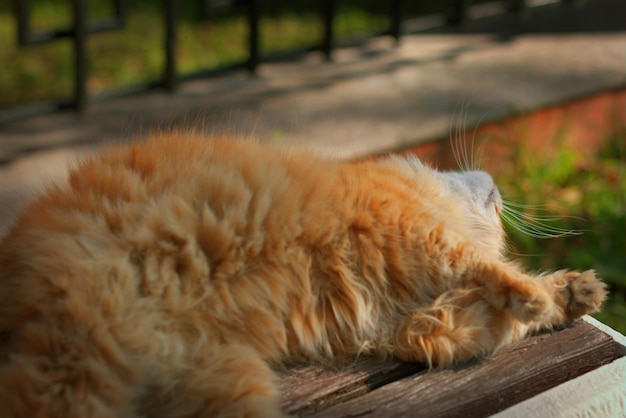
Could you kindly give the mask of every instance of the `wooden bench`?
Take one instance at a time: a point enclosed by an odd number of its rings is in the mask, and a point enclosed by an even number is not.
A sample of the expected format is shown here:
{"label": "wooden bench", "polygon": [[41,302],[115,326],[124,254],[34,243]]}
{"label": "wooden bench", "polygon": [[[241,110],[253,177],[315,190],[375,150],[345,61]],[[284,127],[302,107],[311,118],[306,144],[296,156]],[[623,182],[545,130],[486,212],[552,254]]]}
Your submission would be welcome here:
{"label": "wooden bench", "polygon": [[[577,377],[610,364],[623,357],[620,361],[626,361],[624,341],[616,341],[615,337],[600,330],[592,318],[575,322],[572,326],[562,330],[533,336],[487,358],[445,370],[428,370],[424,365],[394,361],[382,362],[372,358],[357,359],[336,371],[314,366],[292,366],[280,376],[284,411],[295,416],[337,417],[480,417],[494,414]],[[626,386],[623,397],[616,400],[612,408],[623,408],[626,401]],[[622,384],[626,385],[626,375]]]}

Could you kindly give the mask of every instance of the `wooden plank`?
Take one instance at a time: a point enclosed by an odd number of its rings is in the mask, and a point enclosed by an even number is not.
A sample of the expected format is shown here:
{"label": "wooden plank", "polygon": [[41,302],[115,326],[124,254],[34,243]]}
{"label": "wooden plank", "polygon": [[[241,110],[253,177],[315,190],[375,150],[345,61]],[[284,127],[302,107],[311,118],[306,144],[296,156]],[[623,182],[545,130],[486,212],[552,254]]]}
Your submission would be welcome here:
{"label": "wooden plank", "polygon": [[494,413],[545,390],[609,362],[614,359],[615,343],[611,337],[583,321],[578,321],[571,327],[555,333],[535,336],[523,341],[492,357],[452,369],[427,372],[423,365],[393,361],[383,362],[370,358],[359,359],[337,371],[313,366],[293,367],[283,374],[280,385],[284,411],[292,415],[326,417],[367,416],[388,418],[410,416],[482,416]]}
{"label": "wooden plank", "polygon": [[615,343],[611,337],[583,321],[577,321],[574,326],[554,333],[535,336],[517,344],[498,354],[484,360],[451,369],[419,373],[384,386],[359,397],[323,410],[314,415],[318,417],[406,417],[476,417],[490,415],[557,385],[612,361],[615,353]]}
{"label": "wooden plank", "polygon": [[496,414],[494,418],[556,417],[626,417],[626,337],[590,316],[585,316],[581,319],[609,335],[616,342],[615,360],[609,364],[564,383],[510,407]]}
{"label": "wooden plank", "polygon": [[340,369],[327,369],[316,366],[307,366],[291,367],[287,372],[283,372],[279,386],[283,398],[282,407],[284,411],[291,415],[306,416],[320,410],[361,395],[384,385],[420,371],[426,370],[426,366],[416,363],[403,363],[394,360],[385,362],[369,357],[352,361]]}
{"label": "wooden plank", "polygon": [[609,418],[626,417],[626,357],[622,357],[605,366],[571,380],[512,406],[496,414],[493,418],[561,417],[580,417]]}

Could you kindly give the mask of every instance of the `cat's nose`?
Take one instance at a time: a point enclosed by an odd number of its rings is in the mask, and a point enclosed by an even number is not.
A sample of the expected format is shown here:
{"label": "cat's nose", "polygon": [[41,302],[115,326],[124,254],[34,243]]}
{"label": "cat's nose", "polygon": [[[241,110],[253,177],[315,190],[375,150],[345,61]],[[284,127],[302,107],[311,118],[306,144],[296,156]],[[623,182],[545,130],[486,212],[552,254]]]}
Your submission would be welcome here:
{"label": "cat's nose", "polygon": [[491,205],[492,203],[495,207],[496,211],[499,215],[502,209],[502,199],[499,191],[497,187],[494,185],[492,189],[490,191],[487,201],[487,205]]}

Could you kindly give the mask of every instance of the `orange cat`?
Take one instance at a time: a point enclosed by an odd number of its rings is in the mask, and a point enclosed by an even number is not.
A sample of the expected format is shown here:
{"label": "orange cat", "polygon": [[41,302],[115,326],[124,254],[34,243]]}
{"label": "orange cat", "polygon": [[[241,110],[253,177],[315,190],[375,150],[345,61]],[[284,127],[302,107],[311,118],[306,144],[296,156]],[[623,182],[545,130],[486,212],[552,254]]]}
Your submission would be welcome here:
{"label": "orange cat", "polygon": [[193,134],[158,134],[144,143],[111,149],[84,162],[70,174],[68,184],[51,187],[25,210],[0,246],[0,417],[274,417],[281,414],[272,366],[288,359],[326,360],[349,354],[374,354],[443,366],[486,355],[538,328],[549,328],[600,308],[606,292],[592,271],[582,273],[563,271],[531,277],[503,258],[504,233],[498,216],[503,202],[490,176],[480,171],[440,173],[411,158],[392,157],[368,162],[341,162],[317,158],[310,153],[233,140],[203,139]]}

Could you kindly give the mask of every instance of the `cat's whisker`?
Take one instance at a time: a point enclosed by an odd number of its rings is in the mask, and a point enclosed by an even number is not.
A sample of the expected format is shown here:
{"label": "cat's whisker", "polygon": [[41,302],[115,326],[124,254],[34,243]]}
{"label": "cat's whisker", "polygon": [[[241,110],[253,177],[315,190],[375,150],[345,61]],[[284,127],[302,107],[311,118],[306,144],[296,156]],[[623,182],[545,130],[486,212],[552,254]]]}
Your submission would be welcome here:
{"label": "cat's whisker", "polygon": [[481,157],[482,153],[482,149],[485,147],[486,143],[484,140],[481,144],[481,148],[476,152],[474,152],[474,144],[475,140],[478,130],[482,123],[488,116],[492,112],[498,107],[494,106],[483,113],[483,115],[479,119],[475,126],[472,136],[472,169],[477,170],[481,168],[482,164],[478,164],[476,163],[484,160]]}
{"label": "cat's whisker", "polygon": [[558,215],[542,215],[530,214],[524,210],[529,209],[533,211],[543,211],[558,210],[563,208],[556,206],[552,206],[552,210],[548,205],[529,205],[512,202],[505,199],[503,201],[503,205],[508,211],[521,217],[528,218],[532,220],[547,221],[555,221],[565,219],[573,219],[581,221],[586,221],[586,219],[577,216],[567,215],[562,216]]}
{"label": "cat's whisker", "polygon": [[547,223],[552,222],[562,219],[562,217],[550,216],[537,216],[522,212],[503,205],[501,215],[503,220],[518,231],[535,238],[544,239],[564,237],[581,235],[583,231],[579,230],[560,228]]}
{"label": "cat's whisker", "polygon": [[469,101],[465,106],[464,111],[462,115],[462,129],[461,138],[463,146],[464,156],[465,161],[464,170],[473,170],[474,166],[473,145],[474,138],[472,136],[472,142],[468,151],[467,146],[467,141],[465,136],[467,131],[467,117],[469,110]]}
{"label": "cat's whisker", "polygon": [[[561,210],[565,207],[557,205],[533,204],[518,203],[511,201],[505,198],[505,204],[509,207],[524,209],[531,209],[534,211],[556,211]],[[583,218],[571,216],[567,216],[567,218],[573,218],[585,220]]]}
{"label": "cat's whisker", "polygon": [[[481,158],[485,144],[486,143],[482,142],[478,151],[476,151],[477,136],[478,130],[482,123],[495,108],[489,109],[483,114],[475,125],[470,138],[467,137],[468,131],[468,125],[469,101],[456,106],[453,114],[459,117],[453,116],[449,131],[449,136],[454,159],[460,171],[473,171],[482,169]],[[453,126],[454,124],[454,136],[453,133]]]}
{"label": "cat's whisker", "polygon": [[484,156],[484,150],[486,146],[487,142],[488,141],[483,141],[476,152],[477,160],[478,164],[477,162],[475,169],[479,170],[483,170],[483,166],[482,161],[484,161],[483,154]]}
{"label": "cat's whisker", "polygon": [[[469,148],[469,170],[476,170],[475,148],[475,144],[476,134],[478,127],[480,123],[480,119],[479,122],[475,127],[471,137]],[[465,126],[467,123],[467,111],[466,109],[465,120]],[[467,129],[464,125],[464,133],[467,133]],[[467,141],[464,137],[464,143],[467,143]]]}
{"label": "cat's whisker", "polygon": [[540,239],[544,239],[555,238],[563,235],[554,233],[556,234],[546,232],[531,225],[520,221],[513,217],[507,215],[503,213],[502,216],[504,221],[510,225],[511,227],[520,232],[531,237]]}
{"label": "cat's whisker", "polygon": [[[512,227],[516,228],[515,229],[533,238],[540,239],[546,239],[561,238],[568,235],[565,233],[549,233],[542,231],[538,231],[534,229],[527,229],[521,226],[517,225]],[[576,234],[571,234],[574,235]]]}
{"label": "cat's whisker", "polygon": [[[462,169],[463,165],[461,161],[460,155],[458,135],[458,125],[456,121],[457,108],[455,108],[452,119],[449,126],[449,134],[450,142],[452,153],[458,168]],[[455,131],[453,135],[453,126]]]}
{"label": "cat's whisker", "polygon": [[[466,135],[467,127],[467,117],[469,106],[469,102],[467,103],[463,103],[455,107],[454,114],[455,115],[459,114],[457,119],[456,115],[453,119],[449,130],[449,134],[453,156],[460,171],[466,171],[473,170],[474,168],[473,143],[469,151],[468,148]],[[454,124],[454,135],[452,131]]]}
{"label": "cat's whisker", "polygon": [[506,200],[505,202],[507,206],[512,207],[525,208],[539,210],[548,210],[547,205],[533,204],[529,204],[519,203],[511,201]]}
{"label": "cat's whisker", "polygon": [[533,222],[539,221],[540,222],[550,222],[557,221],[563,219],[563,217],[552,215],[538,215],[532,214],[522,211],[511,208],[505,208],[506,212],[516,217]]}
{"label": "cat's whisker", "polygon": [[461,103],[461,107],[458,114],[458,120],[455,124],[455,134],[453,140],[455,146],[455,150],[458,167],[463,171],[467,170],[467,151],[465,145],[463,136],[464,120],[465,105]]}
{"label": "cat's whisker", "polygon": [[520,222],[538,226],[544,226],[548,229],[552,229],[557,228],[552,226],[544,223],[547,222],[552,222],[560,220],[562,218],[555,216],[539,216],[514,210],[503,205],[502,213]]}
{"label": "cat's whisker", "polygon": [[[466,150],[465,145],[462,134],[463,125],[464,117],[464,104],[462,103],[458,112],[458,119],[455,119],[455,135],[451,140],[453,144],[455,156],[455,160],[457,161],[457,166],[460,171],[467,171],[466,160]],[[456,108],[455,111],[456,114]]]}

